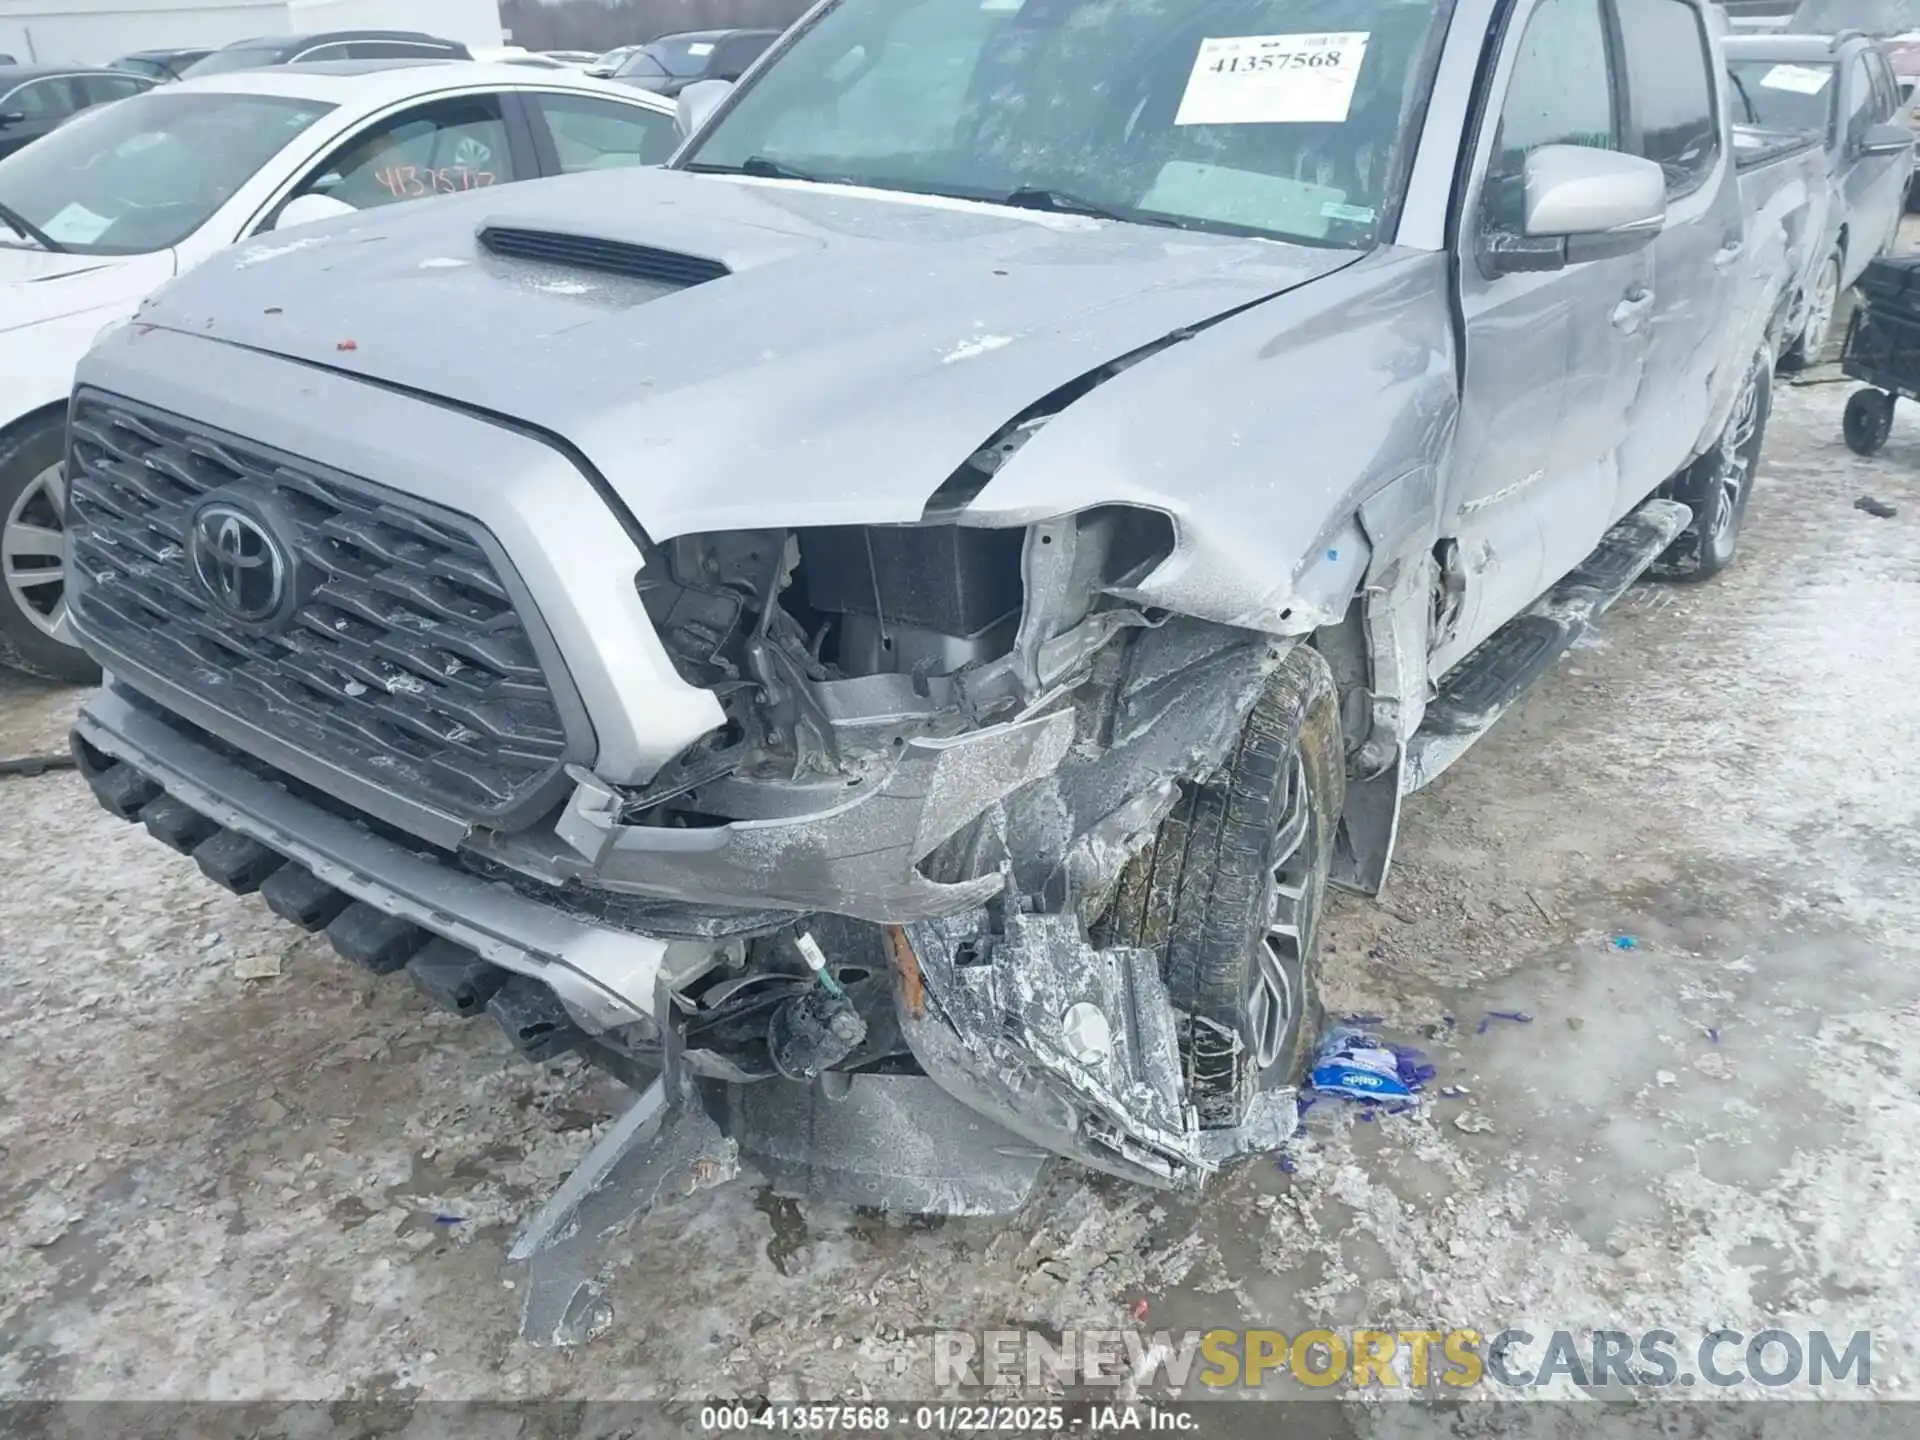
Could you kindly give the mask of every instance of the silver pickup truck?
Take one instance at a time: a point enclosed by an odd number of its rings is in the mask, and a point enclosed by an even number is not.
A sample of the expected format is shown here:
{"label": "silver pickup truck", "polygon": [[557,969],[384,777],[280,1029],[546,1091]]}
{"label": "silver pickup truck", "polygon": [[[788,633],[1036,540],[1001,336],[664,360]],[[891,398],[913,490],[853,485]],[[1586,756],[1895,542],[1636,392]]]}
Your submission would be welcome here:
{"label": "silver pickup truck", "polygon": [[1707,9],[1684,0],[826,0],[720,101],[668,169],[581,175],[366,214],[244,247],[171,285],[84,361],[71,406],[69,552],[74,626],[111,676],[73,736],[98,798],[237,889],[461,1013],[490,1012],[530,1057],[577,1051],[647,1089],[554,1213],[613,1177],[654,1194],[662,1165],[698,1179],[743,1152],[780,1185],[893,1206],[975,1212],[1018,1203],[1051,1153],[1153,1186],[1185,1187],[1292,1130],[1292,1084],[1315,1035],[1315,958],[1328,886],[1381,889],[1403,800],[1443,772],[1643,570],[1698,581],[1732,560],[1768,414],[1771,366],[1826,181],[1811,141],[1736,147]]}

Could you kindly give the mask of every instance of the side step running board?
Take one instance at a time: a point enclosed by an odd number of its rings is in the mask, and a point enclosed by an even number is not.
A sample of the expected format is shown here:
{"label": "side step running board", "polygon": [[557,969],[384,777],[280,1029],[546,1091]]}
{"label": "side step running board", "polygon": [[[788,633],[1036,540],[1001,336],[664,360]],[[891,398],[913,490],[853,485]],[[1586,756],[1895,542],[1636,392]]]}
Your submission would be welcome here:
{"label": "side step running board", "polygon": [[1407,748],[1401,790],[1407,794],[1429,785],[1488,731],[1499,718],[1590,628],[1596,620],[1680,534],[1692,518],[1688,507],[1672,500],[1649,500],[1609,530],[1599,545],[1584,561],[1535,603],[1486,639],[1448,675]]}

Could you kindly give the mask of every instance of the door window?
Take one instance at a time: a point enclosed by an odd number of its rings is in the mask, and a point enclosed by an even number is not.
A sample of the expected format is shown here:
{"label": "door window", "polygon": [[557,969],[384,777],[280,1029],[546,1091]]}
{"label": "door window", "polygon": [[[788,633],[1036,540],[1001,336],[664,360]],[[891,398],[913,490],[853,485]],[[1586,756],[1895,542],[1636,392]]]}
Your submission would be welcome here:
{"label": "door window", "polygon": [[1546,145],[1577,145],[1610,150],[1619,149],[1619,121],[1606,24],[1600,0],[1542,0],[1529,18],[1515,58],[1500,115],[1483,203],[1487,227],[1516,235],[1524,226],[1526,158],[1532,151]]}
{"label": "door window", "polygon": [[150,88],[145,81],[129,76],[89,75],[81,78],[78,83],[82,86],[88,104],[95,105],[126,98]]}
{"label": "door window", "polygon": [[30,122],[58,120],[72,114],[80,105],[74,90],[74,82],[66,76],[30,82],[13,91],[0,101],[0,113],[21,114]]}
{"label": "door window", "polygon": [[1899,95],[1890,69],[1883,55],[1875,51],[1866,51],[1862,55],[1873,90],[1875,120],[1883,123],[1893,119],[1899,108]]}
{"label": "door window", "polygon": [[1635,152],[1662,165],[1670,198],[1693,192],[1710,176],[1719,153],[1719,134],[1710,74],[1710,52],[1699,9],[1683,0],[1616,0],[1624,51],[1629,107],[1637,140]]}
{"label": "door window", "polygon": [[704,73],[711,78],[731,81],[738,80],[769,46],[775,37],[767,34],[729,37],[719,42]]}
{"label": "door window", "polygon": [[528,95],[546,121],[556,151],[561,173],[661,164],[672,155],[680,140],[673,117],[641,107],[589,96],[552,93],[537,93]]}
{"label": "door window", "polygon": [[439,193],[454,193],[527,178],[514,171],[503,114],[497,96],[475,96],[437,102],[385,119],[348,142],[323,163],[296,194],[319,193],[363,209]]}
{"label": "door window", "polygon": [[1876,99],[1870,77],[1863,57],[1856,56],[1848,68],[1848,85],[1847,89],[1849,110],[1845,120],[1847,144],[1851,147],[1859,144],[1875,120]]}

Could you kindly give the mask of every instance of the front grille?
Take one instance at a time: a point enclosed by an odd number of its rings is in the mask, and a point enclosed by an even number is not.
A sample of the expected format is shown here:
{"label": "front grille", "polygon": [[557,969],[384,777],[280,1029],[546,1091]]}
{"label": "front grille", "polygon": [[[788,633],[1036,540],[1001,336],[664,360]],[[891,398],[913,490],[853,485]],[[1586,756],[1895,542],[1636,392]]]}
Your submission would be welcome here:
{"label": "front grille", "polygon": [[[571,751],[565,714],[487,536],[471,522],[322,467],[174,416],[84,391],[75,400],[69,441],[70,547],[79,582],[70,587],[75,624],[107,655],[109,668],[168,680],[205,705],[402,796],[473,821],[511,826],[552,800]],[[242,624],[216,605],[189,557],[192,518],[211,497],[268,512],[299,579],[282,614],[263,626]]]}
{"label": "front grille", "polygon": [[682,289],[725,277],[732,273],[725,264],[712,259],[615,240],[570,233],[488,225],[480,231],[479,240],[490,252],[504,257],[605,272]]}

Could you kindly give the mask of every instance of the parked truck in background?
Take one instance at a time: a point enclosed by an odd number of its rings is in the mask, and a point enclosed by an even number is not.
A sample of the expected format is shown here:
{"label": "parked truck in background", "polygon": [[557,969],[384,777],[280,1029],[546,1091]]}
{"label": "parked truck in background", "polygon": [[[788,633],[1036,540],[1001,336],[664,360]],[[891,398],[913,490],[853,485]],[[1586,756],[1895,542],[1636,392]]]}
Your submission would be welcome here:
{"label": "parked truck in background", "polygon": [[403,969],[443,1005],[492,1015],[536,1058],[572,1048],[649,1088],[648,1137],[668,1104],[786,1185],[896,1206],[973,1212],[1019,1203],[1049,1153],[1153,1186],[1184,1187],[1291,1131],[1291,1087],[1315,1032],[1315,962],[1329,886],[1381,889],[1402,803],[1465,751],[1641,571],[1705,580],[1733,560],[1767,421],[1773,360],[1826,182],[1813,140],[1736,146],[1716,33],[1694,0],[1025,0],[826,0],[734,89],[668,170],[567,178],[331,223],[205,262],[84,359],[71,406],[69,556],[73,626],[110,674],[73,738],[102,803],[379,971]]}

